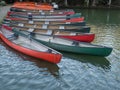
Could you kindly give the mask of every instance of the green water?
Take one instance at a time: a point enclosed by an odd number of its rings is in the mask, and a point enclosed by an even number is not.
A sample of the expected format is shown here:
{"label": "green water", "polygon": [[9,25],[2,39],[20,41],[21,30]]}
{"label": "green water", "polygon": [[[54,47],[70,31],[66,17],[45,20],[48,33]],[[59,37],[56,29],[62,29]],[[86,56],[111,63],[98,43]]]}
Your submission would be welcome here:
{"label": "green water", "polygon": [[120,43],[120,38],[119,40],[120,34],[120,10],[112,10],[106,9],[98,10],[100,9],[96,10],[93,10],[95,9],[89,10],[84,9],[82,10],[76,10],[76,12],[77,12],[81,11],[83,14],[84,17],[85,15],[85,19],[87,23],[91,28],[91,32],[95,33],[96,35],[96,39],[95,37],[94,43],[105,45],[112,47],[113,47],[114,50],[113,51],[118,51],[118,53],[116,52],[115,55],[116,53],[119,57]]}
{"label": "green water", "polygon": [[63,53],[63,57],[60,63],[56,65],[57,64],[53,64],[29,57],[15,51],[7,46],[1,41],[0,42],[0,90],[120,90],[120,11],[118,10],[90,10],[85,9],[81,10],[76,10],[76,12],[81,12],[82,14],[85,18],[87,25],[91,27],[91,32],[95,33],[96,35],[95,40],[91,43],[109,46],[113,48],[113,52],[107,57],[102,57],[83,55],[79,55],[68,53],[61,52]]}

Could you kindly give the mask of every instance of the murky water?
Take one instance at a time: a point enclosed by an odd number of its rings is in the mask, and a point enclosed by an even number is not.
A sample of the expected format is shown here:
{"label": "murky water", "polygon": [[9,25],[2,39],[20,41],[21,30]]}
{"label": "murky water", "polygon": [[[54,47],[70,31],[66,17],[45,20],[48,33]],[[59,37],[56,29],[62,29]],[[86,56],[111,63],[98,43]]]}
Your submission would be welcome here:
{"label": "murky water", "polygon": [[0,90],[120,90],[120,38],[120,14],[119,10],[89,10],[83,9],[85,10],[75,10],[78,12],[82,12],[82,15],[86,17],[85,18],[87,23],[91,28],[91,32],[95,33],[96,37],[93,43],[113,47],[113,52],[107,57],[102,57],[83,55],[79,55],[68,53],[66,53],[62,52],[64,56],[63,55],[62,61],[58,64],[53,64],[46,62],[27,56],[24,55],[10,48],[6,45],[0,40]]}

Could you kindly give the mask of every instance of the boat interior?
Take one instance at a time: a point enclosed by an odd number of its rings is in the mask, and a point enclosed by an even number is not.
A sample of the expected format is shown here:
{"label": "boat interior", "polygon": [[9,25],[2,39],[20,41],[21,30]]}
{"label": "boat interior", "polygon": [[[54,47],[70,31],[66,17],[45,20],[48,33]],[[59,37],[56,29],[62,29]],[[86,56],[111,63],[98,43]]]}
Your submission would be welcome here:
{"label": "boat interior", "polygon": [[[54,12],[51,10],[50,12],[46,11],[42,11],[42,10],[38,12],[15,12],[12,14],[17,14],[28,15],[29,13],[33,15],[58,15],[58,14],[63,15],[68,12],[66,11],[61,12],[63,11],[60,12]],[[73,11],[72,10],[72,12],[73,12]]]}
{"label": "boat interior", "polygon": [[30,27],[44,29],[76,29],[85,28],[87,26],[71,26],[57,25],[50,25],[44,24],[42,25],[38,24],[40,25],[33,24],[29,24],[25,23],[27,24],[19,23],[17,24],[9,24],[12,26],[27,27]]}
{"label": "boat interior", "polygon": [[4,36],[9,40],[14,43],[20,46],[25,47],[30,49],[44,52],[55,53],[60,53],[48,47],[43,45],[44,44],[41,44],[34,40],[28,37],[24,37],[20,35],[17,34],[5,29],[6,28],[2,28],[1,31]]}
{"label": "boat interior", "polygon": [[40,34],[51,35],[69,35],[67,36],[71,35],[70,36],[83,35],[91,35],[93,33],[88,33],[74,32],[67,31],[59,30],[52,30],[48,29],[48,30],[41,29],[27,28],[19,28],[21,32],[22,31],[26,31]]}
{"label": "boat interior", "polygon": [[81,42],[67,39],[59,37],[48,35],[37,34],[33,33],[31,34],[30,32],[24,31],[18,31],[21,32],[26,35],[29,36],[29,35],[38,40],[40,40],[54,43],[64,45],[73,46],[86,47],[96,47],[96,48],[101,46],[91,44],[89,43]]}
{"label": "boat interior", "polygon": [[[33,24],[51,24],[49,25],[58,24],[71,24],[71,22],[60,22],[56,21],[52,22],[53,21],[49,22],[51,21],[35,21],[31,20],[33,21],[29,20],[23,20],[11,21],[8,20],[9,23],[21,23],[26,24],[24,23]],[[6,19],[5,21],[7,21]]]}

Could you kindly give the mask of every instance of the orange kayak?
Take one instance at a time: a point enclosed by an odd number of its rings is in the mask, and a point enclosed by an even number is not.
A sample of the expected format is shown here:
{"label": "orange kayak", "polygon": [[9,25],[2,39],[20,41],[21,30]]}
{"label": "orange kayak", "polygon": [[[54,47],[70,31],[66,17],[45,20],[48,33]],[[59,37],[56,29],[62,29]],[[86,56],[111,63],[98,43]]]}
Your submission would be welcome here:
{"label": "orange kayak", "polygon": [[54,8],[50,5],[45,3],[44,5],[44,3],[38,4],[31,2],[15,2],[17,3],[13,3],[15,4],[11,7],[23,9],[36,10],[52,10]]}
{"label": "orange kayak", "polygon": [[14,5],[35,5],[35,3],[33,2],[15,2]]}

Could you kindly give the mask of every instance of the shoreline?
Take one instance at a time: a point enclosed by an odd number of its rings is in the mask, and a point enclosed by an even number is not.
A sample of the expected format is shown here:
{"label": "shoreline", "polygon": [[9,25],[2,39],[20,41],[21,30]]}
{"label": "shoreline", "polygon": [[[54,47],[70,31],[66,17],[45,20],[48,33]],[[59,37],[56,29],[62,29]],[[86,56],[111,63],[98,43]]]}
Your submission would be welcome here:
{"label": "shoreline", "polygon": [[63,9],[67,9],[65,8],[72,9],[120,9],[120,7],[116,7],[112,6],[108,7],[110,6],[96,6],[92,7],[94,6],[89,7],[79,6],[61,6],[58,8]]}

